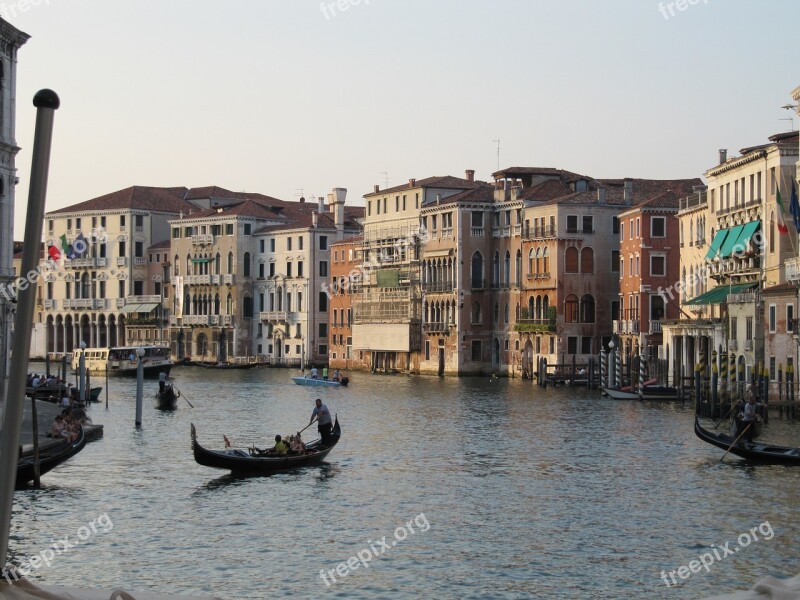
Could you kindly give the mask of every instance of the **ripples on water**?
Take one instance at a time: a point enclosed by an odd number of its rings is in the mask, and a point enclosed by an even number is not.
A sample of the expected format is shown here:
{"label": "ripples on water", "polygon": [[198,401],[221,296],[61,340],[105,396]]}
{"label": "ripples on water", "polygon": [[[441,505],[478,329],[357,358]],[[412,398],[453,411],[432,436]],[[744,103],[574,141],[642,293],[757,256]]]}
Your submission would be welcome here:
{"label": "ripples on water", "polygon": [[[800,469],[745,465],[696,439],[689,405],[608,401],[585,389],[542,389],[522,380],[455,379],[351,374],[350,389],[311,389],[292,385],[289,371],[268,369],[222,372],[175,368],[176,385],[196,408],[181,400],[175,413],[158,412],[146,397],[143,430],[134,430],[134,380],[111,379],[110,409],[95,404],[90,415],[105,426],[105,437],[44,478],[44,489],[16,492],[11,548],[18,561],[37,552],[106,512],[114,525],[33,574],[44,583],[216,595],[228,599],[260,599],[288,593],[301,597],[394,598],[695,598],[748,587],[764,574],[794,575],[800,528],[796,523]],[[221,448],[223,432],[237,445],[267,445],[275,433],[288,434],[306,425],[318,395],[340,416],[344,437],[323,466],[261,478],[240,478],[195,464],[190,451],[189,424],[195,422],[202,444]],[[776,537],[753,545],[668,589],[659,574],[689,563],[714,544],[721,545],[768,519]],[[423,512],[431,529],[414,533],[382,556],[327,588],[319,575],[385,536]],[[800,445],[800,433],[794,424],[773,418],[767,433],[773,440]],[[147,397],[158,385],[147,381]]]}

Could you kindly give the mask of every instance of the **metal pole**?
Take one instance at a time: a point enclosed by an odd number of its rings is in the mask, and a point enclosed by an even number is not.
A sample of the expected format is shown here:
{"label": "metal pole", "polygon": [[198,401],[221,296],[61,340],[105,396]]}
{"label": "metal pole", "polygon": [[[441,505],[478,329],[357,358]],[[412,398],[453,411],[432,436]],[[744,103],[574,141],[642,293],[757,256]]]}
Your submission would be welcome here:
{"label": "metal pole", "polygon": [[712,368],[711,391],[711,418],[718,418],[717,408],[718,398],[718,374],[717,355],[716,351],[712,351]]}
{"label": "metal pole", "polygon": [[600,357],[600,381],[601,387],[606,384],[607,380],[606,374],[607,372],[607,360],[605,348],[601,346]]}
{"label": "metal pole", "polygon": [[105,370],[105,381],[106,401],[106,409],[108,409],[108,393],[109,395],[108,386],[108,364],[106,361]]}
{"label": "metal pole", "polygon": [[142,420],[143,398],[143,382],[144,376],[142,356],[138,356],[137,373],[136,404],[136,418],[135,425],[137,429],[141,428]]}
{"label": "metal pole", "polygon": [[[14,344],[16,350],[12,355],[10,365],[10,375],[5,402],[2,439],[0,446],[0,560],[5,564],[7,559],[9,535],[18,457],[20,431],[22,423],[27,369],[37,285],[31,285],[24,279],[19,279]],[[35,272],[41,257],[41,242],[54,116],[54,112],[60,104],[57,94],[51,90],[41,90],[35,95],[33,103],[37,110],[25,231],[21,273]]]}
{"label": "metal pole", "polygon": [[80,375],[79,378],[79,398],[81,402],[85,403],[86,399],[86,376],[85,353],[85,348],[86,346],[84,342],[81,342],[81,352],[79,364]]}
{"label": "metal pole", "polygon": [[644,389],[645,371],[646,357],[642,349],[639,360],[639,374],[638,391],[640,400],[643,400]]}

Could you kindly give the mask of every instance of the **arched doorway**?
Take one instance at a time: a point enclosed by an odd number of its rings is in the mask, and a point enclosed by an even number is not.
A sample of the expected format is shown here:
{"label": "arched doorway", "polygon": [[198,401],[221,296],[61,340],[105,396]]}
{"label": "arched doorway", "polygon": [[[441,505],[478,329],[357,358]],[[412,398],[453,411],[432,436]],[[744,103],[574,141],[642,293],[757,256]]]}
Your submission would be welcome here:
{"label": "arched doorway", "polygon": [[222,329],[219,338],[218,361],[225,362],[227,358],[227,337],[226,330]]}
{"label": "arched doorway", "polygon": [[97,346],[101,348],[107,347],[108,343],[108,339],[106,323],[106,316],[101,314],[98,318],[97,324],[98,330],[98,341]]}
{"label": "arched doorway", "polygon": [[73,318],[70,314],[65,317],[65,329],[66,335],[64,351],[67,353],[71,353],[75,349],[74,331],[74,327]]}
{"label": "arched doorway", "polygon": [[522,360],[523,378],[532,378],[533,368],[533,346],[532,342],[529,338],[525,343],[523,351]]}
{"label": "arched doorway", "polygon": [[206,333],[200,333],[197,337],[196,348],[197,346],[197,355],[204,357],[208,350],[208,341]]}
{"label": "arched doorway", "polygon": [[109,332],[108,347],[114,347],[118,345],[117,332],[117,323],[116,316],[112,314],[108,318],[108,328]]}
{"label": "arched doorway", "polygon": [[91,326],[88,314],[87,316],[85,313],[80,320],[80,339],[78,343],[82,342],[86,343],[87,347],[91,345]]}
{"label": "arched doorway", "polygon": [[493,346],[492,359],[492,367],[493,371],[499,370],[500,366],[500,343],[498,338],[494,338]]}

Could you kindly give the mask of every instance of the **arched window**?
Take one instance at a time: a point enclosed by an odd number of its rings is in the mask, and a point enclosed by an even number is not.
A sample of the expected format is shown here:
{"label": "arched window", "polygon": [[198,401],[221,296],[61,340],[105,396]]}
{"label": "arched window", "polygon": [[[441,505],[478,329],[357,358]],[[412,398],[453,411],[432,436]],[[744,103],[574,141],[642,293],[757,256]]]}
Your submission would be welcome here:
{"label": "arched window", "polygon": [[510,257],[510,253],[507,249],[505,256],[504,263],[504,275],[503,273],[505,287],[510,287],[510,278],[511,268]]}
{"label": "arched window", "polygon": [[595,302],[593,296],[586,294],[581,298],[580,307],[580,323],[595,323]]}
{"label": "arched window", "polygon": [[233,305],[232,296],[229,292],[226,299],[226,314],[231,315],[233,312]]}
{"label": "arched window", "polygon": [[233,274],[234,258],[233,252],[232,251],[228,253],[227,268],[228,274]]}
{"label": "arched window", "polygon": [[542,261],[543,273],[549,274],[549,249],[545,246],[542,253]]}
{"label": "arched window", "polygon": [[692,246],[694,242],[694,224],[693,220],[690,220],[689,229],[689,245]]}
{"label": "arched window", "polygon": [[522,266],[522,255],[521,250],[518,249],[516,253],[515,276],[515,286],[521,286]]}
{"label": "arched window", "polygon": [[535,272],[535,251],[532,247],[529,252],[529,266],[528,264],[529,270],[529,275],[533,275]]}
{"label": "arched window", "polygon": [[589,274],[594,272],[594,258],[593,249],[589,247],[585,247],[581,249],[580,260],[580,272]]}
{"label": "arched window", "polygon": [[537,247],[536,251],[535,266],[535,273],[537,274],[542,273],[542,249]]}
{"label": "arched window", "polygon": [[579,273],[579,253],[577,247],[570,247],[566,249],[565,256],[565,273]]}
{"label": "arched window", "polygon": [[277,289],[276,293],[277,301],[277,311],[283,311],[283,289],[280,285]]}
{"label": "arched window", "polygon": [[186,274],[188,275],[193,275],[191,256],[190,254],[187,254],[186,259]]}
{"label": "arched window", "polygon": [[252,318],[253,314],[253,299],[249,295],[245,295],[243,299],[243,318]]}
{"label": "arched window", "polygon": [[471,264],[471,272],[472,288],[484,288],[484,260],[482,254],[479,252],[475,252],[472,257]]}
{"label": "arched window", "polygon": [[492,282],[495,287],[499,287],[500,281],[500,258],[499,253],[497,250],[494,255],[493,266],[493,271]]}
{"label": "arched window", "polygon": [[548,319],[549,319],[549,298],[546,294],[543,298],[542,305],[543,317],[541,318]]}
{"label": "arched window", "polygon": [[173,267],[174,265],[174,275],[176,276],[180,275],[179,262],[179,256],[176,254],[174,258]]}
{"label": "arched window", "polygon": [[246,277],[250,277],[251,272],[250,257],[250,252],[245,252],[243,259],[243,275]]}
{"label": "arched window", "polygon": [[775,228],[776,230],[775,223],[775,214],[772,210],[770,213],[770,225],[769,248],[769,252],[772,253],[775,251],[775,241],[776,235]]}
{"label": "arched window", "polygon": [[494,307],[494,324],[499,324],[499,304],[495,302]]}
{"label": "arched window", "polygon": [[220,312],[220,297],[218,293],[215,295],[214,306],[214,314],[219,316]]}
{"label": "arched window", "polygon": [[186,293],[184,300],[184,304],[183,311],[184,315],[187,315],[191,313],[191,298],[189,293]]}
{"label": "arched window", "polygon": [[536,304],[535,313],[533,317],[533,318],[537,319],[541,319],[542,317],[542,300],[540,295],[539,294],[536,298]]}
{"label": "arched window", "polygon": [[480,324],[482,321],[482,314],[481,305],[478,301],[473,302],[471,314],[472,318],[472,324]]}
{"label": "arched window", "polygon": [[214,273],[218,275],[221,274],[221,256],[219,252],[217,252],[215,257],[214,268]]}
{"label": "arched window", "polygon": [[575,323],[579,322],[579,304],[577,296],[570,294],[565,301],[565,323]]}

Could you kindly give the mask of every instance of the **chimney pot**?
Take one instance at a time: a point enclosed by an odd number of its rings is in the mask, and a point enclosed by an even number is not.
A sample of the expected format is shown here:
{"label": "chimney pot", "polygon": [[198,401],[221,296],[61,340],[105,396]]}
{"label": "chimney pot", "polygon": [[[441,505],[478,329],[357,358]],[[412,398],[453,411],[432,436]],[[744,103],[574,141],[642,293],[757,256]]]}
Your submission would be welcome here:
{"label": "chimney pot", "polygon": [[606,200],[606,192],[605,188],[598,188],[597,191],[597,196],[598,204],[605,204]]}
{"label": "chimney pot", "polygon": [[410,178],[409,181],[409,187],[411,188],[415,187],[416,183],[416,179],[414,178]]}
{"label": "chimney pot", "polygon": [[629,178],[625,178],[624,182],[623,195],[623,200],[625,205],[632,205],[633,187],[633,181]]}
{"label": "chimney pot", "polygon": [[719,149],[719,163],[720,165],[725,163],[727,159],[727,149]]}
{"label": "chimney pot", "polygon": [[380,186],[376,184],[375,186],[374,184],[374,193],[378,193],[380,190]]}
{"label": "chimney pot", "polygon": [[475,172],[474,170],[470,169],[466,170],[466,179],[470,182],[474,182],[474,178]]}
{"label": "chimney pot", "polygon": [[318,213],[322,215],[325,211],[324,206],[324,197],[318,197]]}
{"label": "chimney pot", "polygon": [[436,203],[436,205],[439,205],[441,201],[441,194],[437,193],[435,197]]}

